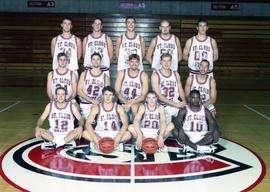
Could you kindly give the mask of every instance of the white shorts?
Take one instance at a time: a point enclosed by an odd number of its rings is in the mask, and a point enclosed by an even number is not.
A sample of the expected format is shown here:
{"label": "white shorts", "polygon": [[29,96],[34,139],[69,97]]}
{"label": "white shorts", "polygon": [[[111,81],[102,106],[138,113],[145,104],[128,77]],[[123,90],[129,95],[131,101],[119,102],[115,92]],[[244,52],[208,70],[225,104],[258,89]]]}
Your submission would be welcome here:
{"label": "white shorts", "polygon": [[189,138],[191,142],[196,143],[203,139],[205,135],[207,132],[208,131],[203,131],[199,132],[185,132],[186,134]]}
{"label": "white shorts", "polygon": [[95,131],[96,134],[101,137],[106,137],[115,138],[119,132],[120,131]]}
{"label": "white shorts", "polygon": [[82,116],[85,120],[86,120],[89,114],[92,107],[92,104],[88,103],[90,104],[86,103],[80,103],[80,108]]}
{"label": "white shorts", "polygon": [[177,107],[167,105],[165,108],[166,122],[168,124],[171,122],[172,118],[172,116],[176,117],[178,115],[179,109],[180,108],[175,108]]}
{"label": "white shorts", "polygon": [[152,138],[156,139],[158,136],[160,132],[160,130],[158,129],[142,128],[141,129],[142,133],[144,137],[149,138],[149,137]]}
{"label": "white shorts", "polygon": [[48,132],[54,137],[58,139],[64,139],[70,132],[74,130],[73,128],[71,129],[66,130],[68,131],[62,132],[56,132],[55,133],[54,128],[49,128]]}

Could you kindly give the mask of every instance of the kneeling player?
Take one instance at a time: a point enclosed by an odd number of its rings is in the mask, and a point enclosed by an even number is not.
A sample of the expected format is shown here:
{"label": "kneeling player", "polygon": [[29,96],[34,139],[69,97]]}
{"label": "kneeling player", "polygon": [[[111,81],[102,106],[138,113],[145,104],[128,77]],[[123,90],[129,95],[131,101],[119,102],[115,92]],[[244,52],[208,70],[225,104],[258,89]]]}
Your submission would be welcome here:
{"label": "kneeling player", "polygon": [[173,130],[173,134],[176,139],[181,143],[185,144],[184,147],[184,151],[192,151],[204,153],[214,153],[215,148],[212,144],[217,142],[219,138],[220,134],[218,130],[218,126],[210,111],[205,107],[201,104],[200,93],[198,90],[191,90],[189,97],[189,104],[184,109],[180,110],[177,116],[174,120],[175,129]]}
{"label": "kneeling player", "polygon": [[[115,149],[119,147],[119,151],[123,146],[118,144],[125,142],[131,138],[131,134],[127,130],[128,126],[128,122],[127,117],[124,110],[122,106],[114,102],[113,101],[115,95],[115,91],[111,86],[107,86],[103,88],[102,93],[103,99],[101,103],[97,105],[93,105],[92,109],[88,117],[86,123],[86,128],[88,129],[83,132],[83,137],[91,142],[90,147],[92,148],[94,143],[96,149],[99,145],[99,140],[103,137],[110,137],[114,139]],[[96,125],[95,130],[93,127],[96,118]],[[123,126],[120,128],[120,120]]]}
{"label": "kneeling player", "polygon": [[145,138],[150,137],[156,139],[157,139],[159,148],[164,148],[164,140],[168,137],[174,126],[170,121],[170,123],[166,125],[166,118],[165,111],[163,106],[158,104],[157,101],[157,96],[155,92],[150,91],[147,95],[146,98],[146,103],[140,105],[138,112],[135,117],[134,120],[133,124],[129,125],[129,130],[136,139],[137,139],[136,144],[138,148],[142,148],[142,140]]}
{"label": "kneeling player", "polygon": [[[55,148],[67,144],[75,145],[74,139],[80,139],[82,132],[82,128],[84,121],[79,112],[78,109],[74,103],[66,101],[66,89],[62,87],[58,87],[55,92],[56,96],[56,101],[53,101],[48,104],[47,105],[44,111],[40,117],[37,123],[35,130],[35,135],[38,139],[39,137],[49,142],[44,142],[41,146],[42,149],[46,149]],[[50,127],[49,131],[41,128],[44,121],[48,116]],[[79,127],[74,129],[74,115],[79,122]]]}

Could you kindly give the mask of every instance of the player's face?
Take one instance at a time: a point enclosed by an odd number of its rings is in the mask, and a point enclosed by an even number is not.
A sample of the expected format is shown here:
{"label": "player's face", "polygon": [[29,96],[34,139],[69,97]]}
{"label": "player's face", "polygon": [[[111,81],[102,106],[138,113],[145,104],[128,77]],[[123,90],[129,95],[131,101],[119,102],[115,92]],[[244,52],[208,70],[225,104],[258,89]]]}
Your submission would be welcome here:
{"label": "player's face", "polygon": [[98,19],[97,19],[93,22],[92,27],[94,32],[100,32],[102,28],[102,22]]}
{"label": "player's face", "polygon": [[109,91],[105,91],[103,95],[103,99],[105,103],[112,103],[114,97],[113,93]]}
{"label": "player's face", "polygon": [[139,65],[139,61],[136,59],[134,58],[129,61],[130,69],[135,70],[137,70]]}
{"label": "player's face", "polygon": [[64,90],[60,89],[59,89],[56,94],[56,98],[57,102],[62,103],[65,101],[66,96],[66,92]]}
{"label": "player's face", "polygon": [[167,70],[168,69],[170,69],[171,65],[172,62],[170,57],[165,57],[161,60],[161,64],[163,68]]}
{"label": "player's face", "polygon": [[200,65],[200,69],[199,67],[200,73],[200,74],[204,75],[207,74],[208,70],[208,63],[206,62],[201,62]]}
{"label": "player's face", "polygon": [[63,21],[61,25],[62,28],[64,32],[70,32],[72,27],[72,22],[70,20],[66,19],[64,20]]}
{"label": "player's face", "polygon": [[127,27],[127,29],[129,32],[133,32],[135,29],[135,20],[133,19],[127,19],[126,23]]}
{"label": "player's face", "polygon": [[157,96],[155,94],[149,93],[146,98],[146,101],[148,105],[152,107],[155,106],[156,106],[157,102]]}
{"label": "player's face", "polygon": [[205,35],[208,29],[207,23],[205,22],[201,22],[198,24],[197,31],[198,29],[198,34]]}
{"label": "player's face", "polygon": [[101,60],[99,56],[95,55],[94,55],[91,60],[93,67],[96,68],[100,67]]}
{"label": "player's face", "polygon": [[200,106],[201,100],[200,99],[200,95],[195,93],[195,94],[190,95],[190,102],[191,106],[198,106],[196,107]]}
{"label": "player's face", "polygon": [[61,56],[58,60],[58,64],[60,68],[64,68],[65,67],[67,62],[67,58],[65,56]]}
{"label": "player's face", "polygon": [[168,35],[170,32],[171,27],[169,23],[167,22],[162,22],[160,28],[159,26],[161,33],[161,34],[166,35]]}

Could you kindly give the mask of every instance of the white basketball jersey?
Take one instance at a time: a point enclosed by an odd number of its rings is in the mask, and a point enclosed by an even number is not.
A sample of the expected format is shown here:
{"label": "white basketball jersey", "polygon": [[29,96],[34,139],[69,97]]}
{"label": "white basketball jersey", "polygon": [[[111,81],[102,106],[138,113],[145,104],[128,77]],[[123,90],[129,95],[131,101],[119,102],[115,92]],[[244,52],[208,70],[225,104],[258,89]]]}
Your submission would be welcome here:
{"label": "white basketball jersey", "polygon": [[188,65],[190,69],[195,71],[199,71],[199,66],[201,61],[204,60],[208,60],[210,64],[209,68],[209,72],[213,70],[213,50],[211,42],[211,37],[207,36],[207,38],[203,41],[198,40],[195,35],[194,37],[193,35],[192,40],[191,47],[189,53],[188,61]]}
{"label": "white basketball jersey", "polygon": [[57,55],[64,52],[67,56],[67,68],[71,70],[78,70],[78,64],[77,49],[76,36],[72,34],[70,38],[64,38],[60,35],[59,34],[56,38],[55,51],[54,50],[53,63],[53,69],[56,69],[58,66]]}
{"label": "white basketball jersey", "polygon": [[135,77],[131,77],[129,73],[129,69],[125,69],[124,72],[124,76],[122,81],[121,90],[120,92],[122,96],[128,100],[134,99],[140,96],[141,96],[142,92],[142,71],[138,71],[137,75]]}
{"label": "white basketball jersey", "polygon": [[211,96],[211,90],[210,88],[212,77],[208,75],[207,74],[205,82],[200,83],[198,80],[198,74],[194,74],[193,76],[192,74],[192,79],[191,90],[197,89],[200,93],[200,95],[202,102],[205,102],[209,100]]}
{"label": "white basketball jersey", "polygon": [[141,36],[136,34],[136,35],[134,38],[130,39],[125,34],[121,36],[121,42],[119,50],[118,61],[118,65],[117,67],[118,71],[129,68],[129,57],[131,54],[135,54],[139,55],[140,59],[139,64],[139,69],[142,70],[143,70],[142,56],[141,41],[140,42]]}
{"label": "white basketball jersey", "polygon": [[148,106],[147,105],[146,103],[145,105],[145,111],[143,115],[141,124],[143,128],[150,129],[160,129],[161,126],[160,121],[159,105],[158,104],[154,110],[150,110]]}
{"label": "white basketball jersey", "polygon": [[[105,84],[106,75],[104,71],[100,71],[102,72],[98,75],[96,75],[92,74],[90,69],[86,69],[88,70],[85,70],[84,84],[83,89],[84,93],[92,99],[100,99],[102,96],[102,89],[104,88]],[[86,103],[90,103],[89,102],[83,99],[82,102]]]}
{"label": "white basketball jersey", "polygon": [[156,70],[155,72],[157,73],[159,81],[159,85],[161,92],[161,94],[165,96],[166,98],[174,101],[178,100],[179,96],[179,93],[177,80],[176,76],[175,71],[170,70],[170,75],[166,76],[163,74],[162,74],[161,70]]}
{"label": "white basketball jersey", "polygon": [[159,34],[156,38],[156,46],[154,52],[152,64],[152,68],[158,70],[161,68],[161,64],[160,63],[161,59],[161,55],[165,53],[169,53],[172,57],[172,63],[170,68],[174,71],[177,71],[178,67],[178,51],[176,43],[176,37],[173,35],[171,35],[171,36],[168,40],[162,39],[160,35]]}
{"label": "white basketball jersey", "polygon": [[120,129],[120,120],[119,115],[117,111],[117,108],[118,104],[116,103],[114,103],[112,109],[108,110],[105,109],[102,102],[98,105],[99,107],[99,112],[97,120],[97,124],[95,130],[98,131],[119,131]]}
{"label": "white basketball jersey", "polygon": [[183,130],[189,135],[193,133],[200,132],[204,132],[208,131],[207,121],[206,120],[205,107],[203,106],[201,106],[201,109],[197,112],[192,111],[189,107],[190,106],[186,106],[186,114],[185,119],[183,125]]}
{"label": "white basketball jersey", "polygon": [[67,102],[65,107],[63,108],[61,108],[57,107],[56,102],[52,102],[51,105],[51,107],[48,119],[49,120],[50,130],[51,130],[55,133],[63,133],[63,132],[67,133],[73,130],[74,128],[74,118],[72,110],[72,104],[71,102]]}
{"label": "white basketball jersey", "polygon": [[89,34],[87,38],[87,41],[85,49],[84,63],[84,67],[88,68],[92,67],[91,59],[91,55],[94,53],[98,53],[100,54],[102,58],[100,67],[103,68],[109,68],[110,64],[109,54],[108,53],[107,38],[106,34],[102,34],[100,37],[96,38]]}
{"label": "white basketball jersey", "polygon": [[72,71],[68,70],[63,74],[60,74],[57,69],[56,69],[52,71],[52,95],[56,98],[55,90],[60,87],[61,87],[65,88],[66,92],[66,100],[72,99],[71,98],[73,92],[72,85]]}

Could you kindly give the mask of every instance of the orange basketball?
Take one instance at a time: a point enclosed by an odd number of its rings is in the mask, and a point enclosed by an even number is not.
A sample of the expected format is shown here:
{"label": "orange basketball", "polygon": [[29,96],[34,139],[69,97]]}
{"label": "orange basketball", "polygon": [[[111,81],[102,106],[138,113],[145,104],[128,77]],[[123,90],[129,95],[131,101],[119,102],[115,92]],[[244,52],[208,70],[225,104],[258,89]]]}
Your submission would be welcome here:
{"label": "orange basketball", "polygon": [[114,140],[112,138],[108,137],[104,137],[100,139],[99,142],[99,147],[100,151],[106,154],[110,153],[114,151]]}
{"label": "orange basketball", "polygon": [[152,138],[145,138],[142,143],[142,147],[143,151],[147,154],[152,154],[156,153],[156,152],[158,148],[158,144],[156,139]]}

